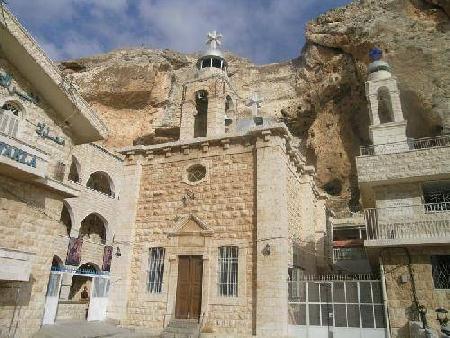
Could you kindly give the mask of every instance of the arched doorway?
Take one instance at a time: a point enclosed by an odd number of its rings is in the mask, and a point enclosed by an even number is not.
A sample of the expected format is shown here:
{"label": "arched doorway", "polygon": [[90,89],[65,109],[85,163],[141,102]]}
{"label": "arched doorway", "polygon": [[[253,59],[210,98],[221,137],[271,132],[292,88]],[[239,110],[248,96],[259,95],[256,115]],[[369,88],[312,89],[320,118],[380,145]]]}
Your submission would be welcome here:
{"label": "arched doorway", "polygon": [[79,232],[79,238],[86,238],[90,241],[95,243],[99,243],[106,244],[106,234],[107,224],[105,219],[101,216],[95,213],[92,213],[85,217],[81,223],[81,226]]}
{"label": "arched doorway", "polygon": [[75,156],[72,156],[72,161],[69,172],[68,179],[74,182],[79,183],[80,181],[80,164],[78,160],[77,160]]}
{"label": "arched doorway", "polygon": [[114,192],[114,185],[112,180],[110,176],[105,172],[101,171],[98,171],[91,174],[88,180],[87,185],[88,188],[92,189],[107,195],[111,197],[114,197],[115,193]]}
{"label": "arched doorway", "polygon": [[71,232],[72,226],[72,217],[70,207],[64,202],[60,217],[60,221],[66,228],[66,232],[69,237]]}

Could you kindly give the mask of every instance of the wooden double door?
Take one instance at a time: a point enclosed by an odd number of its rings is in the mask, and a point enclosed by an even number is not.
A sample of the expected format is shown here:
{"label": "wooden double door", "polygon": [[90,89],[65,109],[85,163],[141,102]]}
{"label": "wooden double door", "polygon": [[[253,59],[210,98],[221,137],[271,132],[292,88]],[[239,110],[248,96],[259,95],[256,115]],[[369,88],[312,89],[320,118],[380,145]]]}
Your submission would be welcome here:
{"label": "wooden double door", "polygon": [[176,303],[175,316],[179,319],[199,319],[201,311],[202,289],[203,263],[202,256],[179,256],[178,265],[178,278],[176,298]]}

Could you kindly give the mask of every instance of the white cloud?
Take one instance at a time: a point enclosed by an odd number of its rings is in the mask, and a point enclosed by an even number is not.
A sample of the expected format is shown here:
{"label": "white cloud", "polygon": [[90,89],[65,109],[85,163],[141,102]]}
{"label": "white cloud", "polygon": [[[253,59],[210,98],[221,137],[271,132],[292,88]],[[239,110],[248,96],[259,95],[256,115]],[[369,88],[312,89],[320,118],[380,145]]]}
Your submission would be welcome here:
{"label": "white cloud", "polygon": [[184,52],[193,52],[203,48],[207,32],[214,29],[224,34],[224,48],[258,62],[265,62],[296,57],[304,39],[304,25],[312,16],[311,11],[327,2],[329,7],[351,0],[263,0],[228,0],[224,1],[210,0],[101,0],[14,0],[9,4],[22,21],[43,44],[51,56],[58,59],[65,58],[73,58],[96,53],[119,47],[144,44],[157,48],[168,48]]}

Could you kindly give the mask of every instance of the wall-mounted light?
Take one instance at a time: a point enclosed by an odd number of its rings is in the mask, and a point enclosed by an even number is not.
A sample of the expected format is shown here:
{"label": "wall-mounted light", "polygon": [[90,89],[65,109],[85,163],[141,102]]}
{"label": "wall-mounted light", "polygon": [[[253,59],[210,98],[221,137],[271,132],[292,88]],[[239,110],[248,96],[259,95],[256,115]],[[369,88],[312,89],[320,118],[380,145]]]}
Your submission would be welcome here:
{"label": "wall-mounted light", "polygon": [[435,311],[437,316],[437,320],[438,320],[441,326],[446,326],[448,322],[448,310],[442,307],[435,309]]}
{"label": "wall-mounted light", "polygon": [[262,250],[262,254],[265,256],[267,256],[271,254],[271,248],[269,244],[266,244]]}
{"label": "wall-mounted light", "polygon": [[119,257],[122,255],[119,247],[117,247],[116,250],[116,256]]}

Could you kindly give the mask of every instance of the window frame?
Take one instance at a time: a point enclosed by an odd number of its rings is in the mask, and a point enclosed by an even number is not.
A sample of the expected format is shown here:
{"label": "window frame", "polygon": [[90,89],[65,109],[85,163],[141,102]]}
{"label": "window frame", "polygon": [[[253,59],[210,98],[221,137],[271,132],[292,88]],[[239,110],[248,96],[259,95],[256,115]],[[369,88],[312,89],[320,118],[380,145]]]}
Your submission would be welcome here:
{"label": "window frame", "polygon": [[228,245],[230,246],[220,246],[218,249],[217,282],[217,291],[219,297],[231,298],[235,298],[239,297],[239,251],[240,251],[238,246]]}
{"label": "window frame", "polygon": [[[436,290],[444,290],[442,291],[450,290],[450,277],[447,282],[446,286],[444,281],[441,286],[436,284],[438,284],[436,278],[437,280],[436,273],[437,275],[436,269],[436,265],[447,265],[447,270],[450,271],[450,255],[440,254],[441,255],[437,254],[438,255],[431,255],[430,257],[430,261],[432,269],[431,273],[432,275],[433,288]],[[447,262],[443,261],[447,259]]]}
{"label": "window frame", "polygon": [[[147,275],[147,293],[152,294],[163,294],[164,278],[165,259],[166,253],[166,249],[160,245],[155,247],[150,247],[148,251],[148,259],[147,268],[148,266]],[[155,255],[151,254],[155,250]],[[155,265],[153,263],[156,256]]]}

